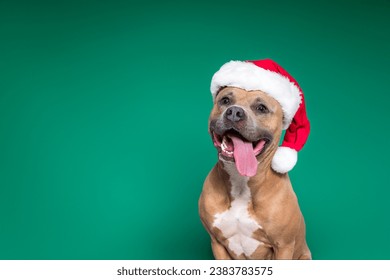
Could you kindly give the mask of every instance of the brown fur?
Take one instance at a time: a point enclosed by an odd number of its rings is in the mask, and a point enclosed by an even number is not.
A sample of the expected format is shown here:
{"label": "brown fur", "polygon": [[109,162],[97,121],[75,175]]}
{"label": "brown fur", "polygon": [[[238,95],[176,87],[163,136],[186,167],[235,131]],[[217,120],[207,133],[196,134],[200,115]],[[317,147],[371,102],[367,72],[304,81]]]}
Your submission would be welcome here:
{"label": "brown fur", "polygon": [[[253,233],[252,238],[265,243],[258,247],[255,252],[248,257],[243,254],[237,255],[229,249],[227,240],[219,229],[213,226],[215,214],[223,212],[230,207],[232,199],[230,192],[231,188],[228,174],[224,168],[224,162],[218,161],[205,180],[203,190],[199,200],[199,213],[204,226],[210,235],[213,253],[216,259],[311,259],[311,254],[306,243],[305,232],[305,223],[289,178],[287,174],[279,174],[273,171],[271,167],[272,158],[278,146],[282,130],[283,113],[280,105],[276,100],[261,91],[246,91],[242,89],[232,87],[228,87],[221,90],[218,94],[210,116],[209,122],[220,117],[226,109],[217,102],[227,94],[234,97],[234,104],[245,108],[249,115],[246,125],[250,122],[255,122],[256,127],[264,128],[273,135],[273,139],[264,152],[257,157],[259,162],[257,174],[248,181],[251,197],[248,207],[249,215],[262,227]],[[251,109],[256,98],[261,98],[270,110],[269,114],[257,116]]]}

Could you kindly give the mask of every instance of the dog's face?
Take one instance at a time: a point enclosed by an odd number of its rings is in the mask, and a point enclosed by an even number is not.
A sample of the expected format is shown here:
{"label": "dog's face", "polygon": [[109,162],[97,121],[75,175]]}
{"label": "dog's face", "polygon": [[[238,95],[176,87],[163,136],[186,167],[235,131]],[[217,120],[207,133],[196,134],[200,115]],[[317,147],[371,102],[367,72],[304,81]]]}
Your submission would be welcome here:
{"label": "dog's face", "polygon": [[282,129],[283,115],[282,109],[279,103],[273,98],[261,91],[247,91],[239,88],[231,87],[225,87],[218,92],[209,120],[209,130],[215,146],[219,153],[220,158],[227,161],[235,161],[238,170],[242,175],[249,176],[254,176],[257,169],[257,163],[261,157],[268,157],[273,154],[278,145]]}

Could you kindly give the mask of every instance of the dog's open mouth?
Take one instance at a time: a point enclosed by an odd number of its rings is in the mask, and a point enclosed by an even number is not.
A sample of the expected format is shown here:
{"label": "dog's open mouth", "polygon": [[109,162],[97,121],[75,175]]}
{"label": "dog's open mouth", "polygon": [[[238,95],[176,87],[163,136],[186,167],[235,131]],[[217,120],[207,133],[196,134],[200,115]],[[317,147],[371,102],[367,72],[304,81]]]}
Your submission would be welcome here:
{"label": "dog's open mouth", "polygon": [[258,162],[256,158],[264,149],[266,145],[269,141],[267,138],[262,138],[256,141],[252,142],[245,139],[242,135],[237,132],[233,130],[229,130],[222,135],[218,135],[213,131],[213,137],[214,145],[219,148],[222,156],[228,160],[234,160],[236,167],[238,171],[242,176],[246,176],[250,177],[254,176],[257,172],[257,168]]}

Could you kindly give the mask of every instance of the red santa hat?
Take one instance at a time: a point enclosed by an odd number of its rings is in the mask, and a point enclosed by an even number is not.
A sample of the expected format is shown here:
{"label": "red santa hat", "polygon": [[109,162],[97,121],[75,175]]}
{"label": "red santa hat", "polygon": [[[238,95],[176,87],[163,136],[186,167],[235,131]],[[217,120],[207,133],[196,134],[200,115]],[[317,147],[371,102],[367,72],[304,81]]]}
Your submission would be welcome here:
{"label": "red santa hat", "polygon": [[214,75],[211,82],[211,92],[214,100],[219,90],[223,87],[229,86],[241,88],[248,91],[253,90],[260,90],[266,93],[278,101],[282,108],[284,116],[283,123],[283,129],[286,129],[285,135],[282,144],[277,150],[272,161],[272,169],[279,173],[285,173],[291,170],[295,165],[297,161],[297,152],[302,149],[308,137],[310,130],[310,124],[307,117],[303,93],[299,85],[291,75],[275,62],[269,59],[249,61],[231,61],[223,65]]}

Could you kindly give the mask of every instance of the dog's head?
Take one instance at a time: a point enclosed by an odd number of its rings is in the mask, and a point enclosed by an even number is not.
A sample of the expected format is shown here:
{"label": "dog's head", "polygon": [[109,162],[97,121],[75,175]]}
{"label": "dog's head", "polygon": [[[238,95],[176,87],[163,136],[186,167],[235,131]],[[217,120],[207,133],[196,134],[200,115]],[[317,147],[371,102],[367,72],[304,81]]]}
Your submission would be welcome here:
{"label": "dog's head", "polygon": [[248,91],[234,87],[225,87],[220,90],[215,99],[214,106],[211,112],[209,120],[209,132],[218,151],[220,160],[235,162],[237,169],[241,175],[250,177],[256,175],[258,162],[262,164],[270,164],[273,155],[277,149],[282,130],[283,122],[283,112],[279,103],[272,97],[261,91]]}

